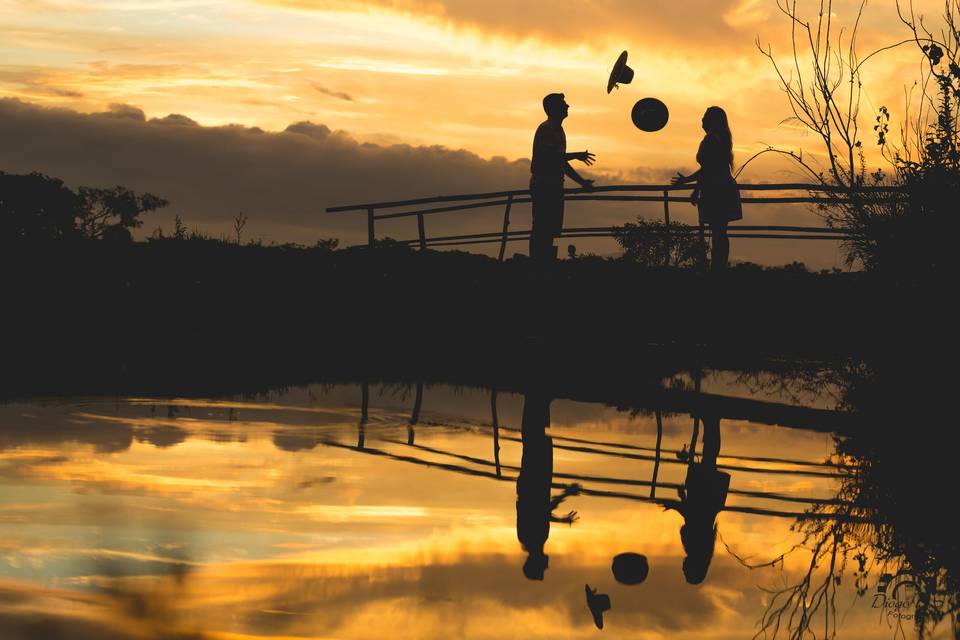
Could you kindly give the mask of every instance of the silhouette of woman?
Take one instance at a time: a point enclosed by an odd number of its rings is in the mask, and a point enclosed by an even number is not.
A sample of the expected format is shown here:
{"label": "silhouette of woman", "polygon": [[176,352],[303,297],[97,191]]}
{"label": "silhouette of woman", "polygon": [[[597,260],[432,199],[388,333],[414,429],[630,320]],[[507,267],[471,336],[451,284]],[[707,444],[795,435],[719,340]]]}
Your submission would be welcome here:
{"label": "silhouette of woman", "polygon": [[571,523],[577,519],[575,510],[562,517],[553,516],[552,511],[567,497],[579,493],[579,485],[566,486],[559,496],[551,498],[553,456],[552,439],[544,433],[550,422],[550,408],[551,398],[541,393],[525,393],[522,420],[522,455],[521,468],[517,482],[517,535],[522,547],[529,554],[523,566],[524,575],[531,580],[543,580],[549,558],[543,550],[549,535],[551,521]]}
{"label": "silhouette of woman", "polygon": [[733,163],[732,136],[725,111],[718,106],[710,106],[702,117],[702,126],[706,134],[700,144],[696,159],[701,168],[689,176],[684,176],[679,172],[671,181],[674,185],[696,182],[697,186],[691,196],[691,202],[698,207],[700,225],[708,224],[712,232],[711,268],[715,271],[725,269],[729,258],[729,239],[726,231],[729,222],[742,219],[742,209],[738,187],[731,171]]}
{"label": "silhouette of woman", "polygon": [[686,556],[683,562],[683,572],[688,584],[701,584],[706,577],[713,556],[716,533],[716,516],[724,507],[731,475],[717,470],[717,458],[720,447],[720,417],[704,416],[704,430],[702,461],[689,465],[684,486],[678,490],[680,501],[667,506],[680,512],[684,519],[680,534]]}

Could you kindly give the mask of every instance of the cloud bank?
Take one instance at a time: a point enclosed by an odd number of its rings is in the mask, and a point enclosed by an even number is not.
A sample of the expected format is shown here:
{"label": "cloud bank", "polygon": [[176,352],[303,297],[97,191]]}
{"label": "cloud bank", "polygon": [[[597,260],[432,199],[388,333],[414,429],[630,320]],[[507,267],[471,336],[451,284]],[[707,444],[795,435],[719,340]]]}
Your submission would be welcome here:
{"label": "cloud bank", "polygon": [[179,214],[188,225],[217,233],[227,230],[241,210],[250,220],[248,231],[271,240],[311,243],[320,237],[339,237],[347,243],[362,240],[365,226],[358,216],[325,214],[326,206],[434,195],[525,188],[529,174],[528,160],[484,159],[468,151],[438,146],[382,145],[359,142],[348,134],[317,123],[299,121],[280,132],[266,132],[258,128],[237,125],[206,127],[179,113],[148,120],[141,109],[128,105],[114,105],[104,113],[84,114],[64,109],[48,109],[9,98],[0,100],[0,170],[12,173],[37,171],[58,177],[71,185],[105,186],[118,184],[159,195],[172,201],[163,218],[148,219],[144,228],[149,231],[157,222]]}

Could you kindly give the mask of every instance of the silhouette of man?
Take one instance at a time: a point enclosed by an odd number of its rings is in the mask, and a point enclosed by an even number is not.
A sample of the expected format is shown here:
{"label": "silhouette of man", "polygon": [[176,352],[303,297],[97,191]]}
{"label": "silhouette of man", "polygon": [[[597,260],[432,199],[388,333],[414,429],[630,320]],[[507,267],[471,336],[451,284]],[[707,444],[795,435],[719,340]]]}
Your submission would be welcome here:
{"label": "silhouette of man", "polygon": [[551,93],[543,98],[543,108],[548,117],[536,130],[533,146],[530,187],[533,215],[533,221],[530,242],[530,257],[538,261],[551,260],[556,257],[556,248],[553,244],[554,238],[558,237],[563,227],[564,199],[564,176],[568,176],[584,188],[592,188],[593,181],[582,178],[569,164],[569,160],[578,160],[592,166],[595,155],[587,151],[567,153],[566,148],[566,136],[561,123],[568,116],[569,106],[561,93]]}
{"label": "silhouette of man", "polygon": [[544,552],[544,547],[549,535],[551,521],[571,523],[577,519],[575,510],[560,518],[552,513],[567,496],[579,494],[580,487],[576,484],[565,487],[560,495],[551,498],[553,453],[552,439],[544,433],[550,422],[550,408],[551,398],[539,392],[525,394],[521,426],[523,451],[520,471],[517,483],[517,535],[523,549],[529,554],[523,566],[524,575],[531,580],[543,580],[545,571],[548,566],[548,557]]}

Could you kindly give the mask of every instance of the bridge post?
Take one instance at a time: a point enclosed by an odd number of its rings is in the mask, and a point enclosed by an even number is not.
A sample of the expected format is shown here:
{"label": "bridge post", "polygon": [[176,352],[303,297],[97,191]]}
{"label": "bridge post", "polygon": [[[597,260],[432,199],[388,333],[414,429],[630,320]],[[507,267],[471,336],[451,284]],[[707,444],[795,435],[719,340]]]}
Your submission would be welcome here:
{"label": "bridge post", "polygon": [[670,266],[671,244],[670,217],[669,210],[669,191],[664,189],[663,196],[665,233],[664,240],[665,251],[664,261],[665,266]]}
{"label": "bridge post", "polygon": [[358,424],[358,439],[357,448],[363,449],[365,445],[365,427],[368,421],[369,401],[369,383],[365,381],[361,383],[361,418]]}
{"label": "bridge post", "polygon": [[426,238],[424,221],[424,217],[422,213],[418,213],[417,217],[419,240],[419,245],[421,250],[427,249]]}
{"label": "bridge post", "polygon": [[370,207],[367,211],[368,233],[368,246],[373,246],[375,242],[375,226],[374,209]]}
{"label": "bridge post", "polygon": [[651,490],[650,495],[651,499],[655,499],[658,478],[658,474],[661,460],[661,451],[663,432],[662,411],[658,408],[656,411],[657,437],[655,459],[651,484]]}
{"label": "bridge post", "polygon": [[500,459],[499,430],[499,426],[497,406],[497,390],[491,390],[491,408],[492,416],[494,461],[496,470],[496,474],[499,478],[502,473]]}
{"label": "bridge post", "polygon": [[508,197],[505,209],[502,228],[501,241],[498,259],[499,261],[503,261],[507,242],[507,236],[510,218],[510,214],[513,198],[512,194],[508,196]]}

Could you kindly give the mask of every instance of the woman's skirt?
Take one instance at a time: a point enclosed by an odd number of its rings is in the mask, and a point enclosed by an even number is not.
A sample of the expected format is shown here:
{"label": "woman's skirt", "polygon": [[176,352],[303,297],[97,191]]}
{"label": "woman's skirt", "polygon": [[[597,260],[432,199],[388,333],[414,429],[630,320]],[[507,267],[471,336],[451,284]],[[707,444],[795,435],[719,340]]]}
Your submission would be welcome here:
{"label": "woman's skirt", "polygon": [[731,176],[725,179],[714,181],[705,181],[700,184],[700,195],[698,207],[700,222],[706,224],[718,224],[742,219],[742,207],[739,190],[736,181]]}

